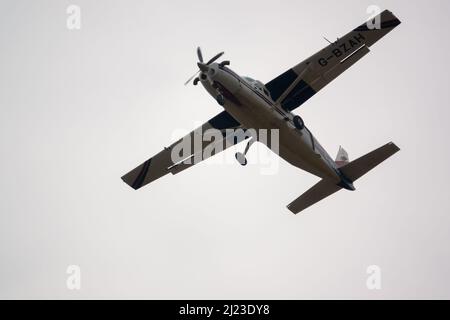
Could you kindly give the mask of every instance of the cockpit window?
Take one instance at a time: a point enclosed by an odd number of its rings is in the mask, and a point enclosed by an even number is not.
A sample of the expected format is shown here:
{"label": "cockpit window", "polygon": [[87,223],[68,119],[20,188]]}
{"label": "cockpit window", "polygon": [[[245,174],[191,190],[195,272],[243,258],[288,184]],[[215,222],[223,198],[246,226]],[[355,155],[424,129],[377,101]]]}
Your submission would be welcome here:
{"label": "cockpit window", "polygon": [[271,97],[269,92],[261,81],[252,79],[252,78],[245,76],[244,79],[246,81],[250,84],[257,90],[263,92],[266,96],[270,98]]}

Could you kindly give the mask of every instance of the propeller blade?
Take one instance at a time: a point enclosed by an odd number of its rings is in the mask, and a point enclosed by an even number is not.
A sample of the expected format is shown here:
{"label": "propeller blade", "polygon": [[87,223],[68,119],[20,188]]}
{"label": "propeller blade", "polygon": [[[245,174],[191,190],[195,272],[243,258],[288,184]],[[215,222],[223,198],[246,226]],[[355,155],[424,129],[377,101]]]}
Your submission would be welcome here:
{"label": "propeller blade", "polygon": [[183,84],[186,86],[189,82],[190,83],[193,78],[197,76],[198,73],[200,73],[200,70],[199,70]]}
{"label": "propeller blade", "polygon": [[212,63],[222,56],[224,53],[225,52],[221,52],[219,53],[209,60],[206,64],[207,65],[211,64]]}
{"label": "propeller blade", "polygon": [[203,61],[203,57],[202,52],[200,47],[197,48],[197,53],[199,61],[203,63],[204,59]]}

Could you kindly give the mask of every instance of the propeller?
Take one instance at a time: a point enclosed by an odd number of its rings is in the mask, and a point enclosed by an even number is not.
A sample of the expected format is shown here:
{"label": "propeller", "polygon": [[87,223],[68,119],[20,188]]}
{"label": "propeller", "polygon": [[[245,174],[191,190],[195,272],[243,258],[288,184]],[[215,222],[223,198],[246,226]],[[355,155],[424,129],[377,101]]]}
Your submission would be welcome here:
{"label": "propeller", "polygon": [[225,52],[221,52],[217,54],[205,63],[204,62],[202,52],[200,47],[198,47],[197,50],[197,54],[199,62],[197,64],[199,68],[199,70],[184,83],[185,86],[195,78],[200,72],[205,71],[205,73],[208,69],[208,67],[207,66],[214,62],[221,57],[224,53]]}
{"label": "propeller", "polygon": [[212,63],[221,57],[224,53],[225,52],[221,52],[217,54],[206,63],[206,65],[208,65]]}

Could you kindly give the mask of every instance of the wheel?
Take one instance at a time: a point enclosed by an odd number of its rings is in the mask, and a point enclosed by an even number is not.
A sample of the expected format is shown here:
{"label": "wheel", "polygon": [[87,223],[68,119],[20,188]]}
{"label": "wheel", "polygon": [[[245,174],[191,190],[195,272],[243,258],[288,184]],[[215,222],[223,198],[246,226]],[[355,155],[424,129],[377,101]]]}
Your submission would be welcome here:
{"label": "wheel", "polygon": [[247,164],[247,160],[244,154],[239,152],[238,151],[235,155],[236,158],[240,165],[245,166]]}
{"label": "wheel", "polygon": [[300,130],[304,129],[305,126],[303,121],[301,117],[297,115],[295,117],[294,115],[293,122],[295,127]]}
{"label": "wheel", "polygon": [[223,96],[223,94],[222,96],[221,94],[217,96],[216,99],[219,105],[224,106],[225,102],[225,100]]}

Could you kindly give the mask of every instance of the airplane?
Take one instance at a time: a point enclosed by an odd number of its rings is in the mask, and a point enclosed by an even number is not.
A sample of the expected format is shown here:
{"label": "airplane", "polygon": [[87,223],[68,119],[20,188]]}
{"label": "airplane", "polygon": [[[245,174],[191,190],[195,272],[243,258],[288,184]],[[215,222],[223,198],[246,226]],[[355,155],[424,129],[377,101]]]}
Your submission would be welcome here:
{"label": "airplane", "polygon": [[[213,144],[221,144],[220,152],[248,138],[250,139],[243,153],[236,153],[236,158],[241,165],[246,165],[247,160],[245,156],[253,142],[265,142],[254,136],[237,139],[229,133],[236,129],[248,130],[249,128],[279,130],[279,156],[294,166],[321,178],[319,182],[292,202],[287,207],[292,213],[296,214],[327,197],[342,189],[355,191],[354,182],[378,165],[400,150],[392,141],[387,144],[355,160],[350,162],[346,151],[341,146],[334,161],[313,135],[299,115],[295,115],[292,111],[302,105],[323,88],[369,52],[372,45],[400,24],[401,22],[392,12],[385,10],[371,20],[351,31],[312,56],[281,74],[266,84],[248,77],[241,76],[229,68],[230,61],[215,62],[225,53],[221,52],[205,62],[200,47],[197,50],[199,71],[187,81],[185,85],[193,79],[194,86],[200,83],[224,110],[198,128],[174,143],[123,176],[122,180],[134,189],[138,189],[151,182],[169,173],[176,174],[203,160],[208,157],[197,157],[198,161],[190,161]],[[173,150],[184,140],[193,141],[197,132],[204,132],[211,129],[218,130],[221,134],[220,138],[213,141],[202,140],[200,144],[193,145],[181,161],[173,161]],[[368,22],[379,21],[376,27]],[[208,156],[214,156],[215,151]]]}

